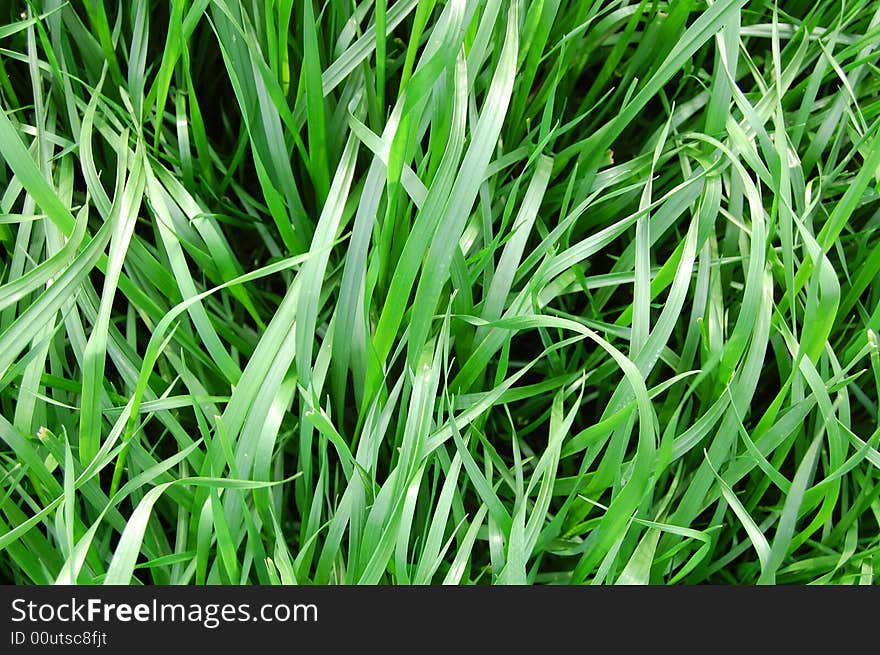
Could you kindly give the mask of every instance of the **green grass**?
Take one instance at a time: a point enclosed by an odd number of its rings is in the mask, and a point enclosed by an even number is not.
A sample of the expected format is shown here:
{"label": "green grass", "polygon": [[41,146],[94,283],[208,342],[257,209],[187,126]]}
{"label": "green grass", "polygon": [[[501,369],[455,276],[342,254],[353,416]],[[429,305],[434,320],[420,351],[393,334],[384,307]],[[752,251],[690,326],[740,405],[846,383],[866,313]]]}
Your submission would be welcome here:
{"label": "green grass", "polygon": [[4,2],[0,15],[0,581],[18,584],[375,584],[699,584],[877,584],[880,569],[880,2],[756,1],[412,0],[314,3],[310,0],[33,0]]}

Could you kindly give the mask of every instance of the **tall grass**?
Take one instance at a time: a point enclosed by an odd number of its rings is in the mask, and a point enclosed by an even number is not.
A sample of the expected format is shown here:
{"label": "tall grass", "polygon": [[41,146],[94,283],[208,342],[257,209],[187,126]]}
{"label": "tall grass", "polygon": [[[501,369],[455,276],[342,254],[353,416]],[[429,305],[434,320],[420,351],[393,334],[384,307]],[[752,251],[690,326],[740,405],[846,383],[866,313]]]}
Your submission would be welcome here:
{"label": "tall grass", "polygon": [[733,583],[875,584],[880,573],[880,426],[878,420],[880,301],[880,2],[850,2],[495,0],[316,2],[309,0],[33,0],[2,2],[0,18],[0,579],[16,584]]}

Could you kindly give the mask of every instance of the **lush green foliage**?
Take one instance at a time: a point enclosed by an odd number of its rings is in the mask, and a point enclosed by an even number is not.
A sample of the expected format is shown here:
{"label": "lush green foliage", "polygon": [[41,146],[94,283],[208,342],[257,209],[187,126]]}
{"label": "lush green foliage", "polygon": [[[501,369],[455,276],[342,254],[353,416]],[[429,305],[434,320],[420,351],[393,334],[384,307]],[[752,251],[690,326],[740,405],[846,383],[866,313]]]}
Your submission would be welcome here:
{"label": "lush green foliage", "polygon": [[874,583],[880,573],[880,353],[880,140],[880,2],[763,1],[413,0],[314,3],[310,0],[13,0],[0,7],[0,579],[17,583]]}

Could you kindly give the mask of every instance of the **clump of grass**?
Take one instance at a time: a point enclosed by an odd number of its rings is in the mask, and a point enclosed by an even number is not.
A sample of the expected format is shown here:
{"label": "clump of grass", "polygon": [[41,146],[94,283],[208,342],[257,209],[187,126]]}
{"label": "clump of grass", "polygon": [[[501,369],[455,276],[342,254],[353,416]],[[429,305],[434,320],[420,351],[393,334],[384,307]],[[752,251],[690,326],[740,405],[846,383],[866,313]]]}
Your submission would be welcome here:
{"label": "clump of grass", "polygon": [[880,427],[878,423],[880,296],[879,3],[643,2],[404,0],[372,2],[181,0],[169,3],[42,0],[4,3],[0,15],[0,420],[0,578],[16,584],[393,583],[875,583],[880,567]]}

